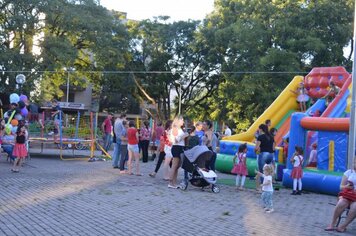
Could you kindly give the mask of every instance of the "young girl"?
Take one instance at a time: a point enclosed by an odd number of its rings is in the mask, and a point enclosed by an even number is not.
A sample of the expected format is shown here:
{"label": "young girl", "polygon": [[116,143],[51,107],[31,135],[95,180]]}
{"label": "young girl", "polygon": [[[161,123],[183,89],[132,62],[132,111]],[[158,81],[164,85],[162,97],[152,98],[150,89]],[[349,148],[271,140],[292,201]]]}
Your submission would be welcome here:
{"label": "young girl", "polygon": [[[166,160],[167,159],[169,159],[169,161],[165,167],[169,167],[169,163],[172,157],[171,153],[168,153],[172,151],[168,150],[171,145],[168,139],[168,135],[167,133],[170,129],[172,122],[173,121],[169,120],[166,122],[165,128],[165,132],[164,130],[163,133],[160,138],[159,147],[159,157],[154,172],[150,173],[149,176],[151,177],[155,177],[162,163],[166,156]],[[166,149],[166,152],[169,154],[167,155],[166,155],[165,150],[165,146],[166,144],[170,146]],[[168,175],[167,173],[164,174]],[[168,179],[167,175],[166,178]]]}
{"label": "young girl", "polygon": [[140,172],[140,166],[139,162],[140,156],[138,145],[138,139],[139,141],[138,133],[137,129],[135,127],[135,123],[134,121],[130,121],[129,124],[129,128],[127,132],[128,146],[128,152],[129,156],[128,165],[128,173],[131,175],[133,175],[132,170],[132,163],[133,159],[135,159],[136,167],[136,175],[138,176],[142,176],[142,174]]}
{"label": "young girl", "polygon": [[310,153],[308,164],[308,167],[317,167],[317,143],[313,143],[312,145],[312,149]]}
{"label": "young girl", "polygon": [[305,87],[303,82],[302,81],[299,85],[299,86],[296,91],[291,90],[291,92],[292,92],[299,96],[297,96],[297,101],[299,104],[301,113],[306,111],[306,102],[310,101],[309,100],[309,96],[307,95],[307,91]]}
{"label": "young girl", "polygon": [[13,172],[18,172],[23,160],[27,155],[27,149],[25,144],[26,140],[26,129],[23,125],[19,125],[17,129],[16,135],[15,138],[15,145],[13,151],[13,156],[17,157],[16,158],[14,161],[14,164],[12,169],[10,170]]}
{"label": "young girl", "polygon": [[[291,177],[293,180],[293,190],[292,195],[301,195],[302,186],[302,182],[301,179],[303,174],[302,167],[304,158],[303,157],[303,151],[302,147],[296,146],[295,148],[295,152],[292,158],[291,159],[291,163],[293,164],[293,168],[291,173]],[[298,185],[298,192],[297,189],[297,183]]]}
{"label": "young girl", "polygon": [[[234,166],[235,164],[236,166],[236,175],[237,173],[236,180],[236,186],[237,190],[242,190],[244,189],[244,185],[247,174],[248,174],[246,162],[247,145],[246,143],[240,145],[238,151],[233,159]],[[241,178],[241,183],[239,188],[240,176]]]}
{"label": "young girl", "polygon": [[170,179],[169,175],[170,171],[171,162],[173,157],[172,154],[172,143],[170,139],[171,132],[172,126],[172,122],[170,119],[166,124],[164,134],[163,132],[164,148],[165,157],[164,164],[164,180],[169,181]]}
{"label": "young girl", "polygon": [[265,165],[263,169],[263,174],[257,170],[255,171],[258,176],[263,177],[263,182],[261,185],[262,189],[262,193],[261,197],[266,214],[267,213],[271,213],[274,211],[273,206],[273,189],[272,178],[274,171],[272,166],[270,165]]}

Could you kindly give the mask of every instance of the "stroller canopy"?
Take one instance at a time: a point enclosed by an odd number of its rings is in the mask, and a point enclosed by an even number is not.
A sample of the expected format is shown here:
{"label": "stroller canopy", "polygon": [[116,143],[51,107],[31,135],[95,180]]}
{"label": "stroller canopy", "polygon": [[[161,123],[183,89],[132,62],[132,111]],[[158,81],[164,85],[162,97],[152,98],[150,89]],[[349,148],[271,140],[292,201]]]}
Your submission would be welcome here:
{"label": "stroller canopy", "polygon": [[199,157],[204,155],[206,159],[207,159],[211,158],[212,154],[212,153],[208,148],[208,147],[203,145],[201,146],[196,146],[188,150],[184,151],[184,154],[188,160],[192,163],[196,161]]}

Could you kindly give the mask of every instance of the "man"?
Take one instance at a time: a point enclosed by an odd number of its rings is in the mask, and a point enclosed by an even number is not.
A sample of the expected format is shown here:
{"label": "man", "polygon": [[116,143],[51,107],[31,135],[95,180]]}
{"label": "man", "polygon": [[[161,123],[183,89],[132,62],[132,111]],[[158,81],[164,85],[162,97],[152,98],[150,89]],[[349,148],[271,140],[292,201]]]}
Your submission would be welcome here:
{"label": "man", "polygon": [[103,133],[104,145],[104,147],[103,147],[106,153],[110,149],[112,137],[111,132],[112,134],[112,121],[113,115],[111,113],[107,115],[107,117],[102,124],[101,128]]}
{"label": "man", "polygon": [[227,124],[225,124],[225,126],[224,137],[229,136],[233,135],[232,134],[232,131],[231,130]]}
{"label": "man", "polygon": [[[121,151],[121,138],[123,135],[123,128],[124,130],[123,122],[126,118],[126,114],[124,113],[123,113],[119,115],[119,117],[115,120],[114,125],[114,133],[116,138],[115,142],[114,151],[112,159],[112,164],[113,168],[119,168],[119,163]],[[126,157],[122,157],[120,158],[124,158]]]}
{"label": "man", "polygon": [[203,127],[203,123],[199,121],[198,121],[195,126],[196,128],[195,134],[199,137],[199,145],[203,144],[202,143],[202,139],[204,135]]}

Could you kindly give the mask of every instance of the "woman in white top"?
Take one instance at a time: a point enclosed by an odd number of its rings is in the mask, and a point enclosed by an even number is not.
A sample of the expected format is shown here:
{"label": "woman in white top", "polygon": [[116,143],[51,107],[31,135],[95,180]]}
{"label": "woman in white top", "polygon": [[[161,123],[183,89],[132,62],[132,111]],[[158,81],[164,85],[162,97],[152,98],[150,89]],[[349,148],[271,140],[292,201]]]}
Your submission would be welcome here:
{"label": "woman in white top", "polygon": [[[342,179],[340,187],[341,190],[339,194],[339,200],[334,210],[331,224],[324,230],[329,231],[333,231],[335,230],[339,232],[345,232],[347,227],[353,220],[356,216],[356,157],[354,157],[353,169],[350,169],[345,172]],[[336,224],[337,220],[348,206],[350,208],[349,212],[343,224],[337,227],[336,228]]]}
{"label": "woman in white top", "polygon": [[180,155],[183,153],[185,144],[185,138],[189,136],[189,134],[184,132],[182,129],[183,124],[184,126],[184,121],[182,116],[177,116],[174,120],[172,124],[172,128],[170,137],[172,145],[172,149],[171,150],[173,158],[171,172],[170,181],[168,185],[169,188],[174,188],[174,189],[178,188],[176,184],[177,183],[177,179],[178,171],[180,164]]}

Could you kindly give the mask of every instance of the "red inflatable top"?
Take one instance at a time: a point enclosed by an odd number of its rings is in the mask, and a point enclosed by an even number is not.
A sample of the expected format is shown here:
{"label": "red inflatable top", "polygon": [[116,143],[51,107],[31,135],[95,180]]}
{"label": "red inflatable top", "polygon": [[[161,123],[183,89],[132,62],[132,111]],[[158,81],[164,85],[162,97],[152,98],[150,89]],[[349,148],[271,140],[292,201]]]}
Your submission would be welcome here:
{"label": "red inflatable top", "polygon": [[308,92],[308,95],[312,98],[320,98],[326,95],[328,91],[329,87],[329,81],[333,81],[340,89],[350,75],[344,67],[338,66],[340,67],[317,67],[313,68],[309,74],[304,78],[304,85]]}

